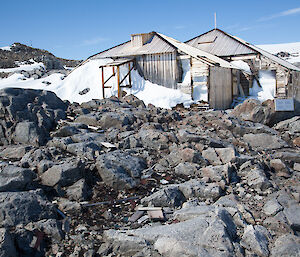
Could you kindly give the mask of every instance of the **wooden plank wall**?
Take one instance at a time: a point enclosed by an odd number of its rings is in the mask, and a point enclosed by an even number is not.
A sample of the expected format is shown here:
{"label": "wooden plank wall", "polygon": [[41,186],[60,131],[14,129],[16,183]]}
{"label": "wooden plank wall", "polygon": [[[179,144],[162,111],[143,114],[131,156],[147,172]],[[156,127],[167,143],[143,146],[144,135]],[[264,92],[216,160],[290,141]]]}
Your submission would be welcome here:
{"label": "wooden plank wall", "polygon": [[179,70],[177,64],[177,56],[176,51],[172,53],[156,54],[152,54],[140,56],[137,57],[136,60],[137,69],[143,77],[153,83],[158,84],[170,88],[175,89],[177,88],[177,84],[179,77]]}
{"label": "wooden plank wall", "polygon": [[209,100],[210,108],[217,109],[227,109],[231,107],[232,101],[232,93],[233,95],[232,88],[232,73],[231,69],[220,67],[216,67],[212,66],[211,68],[210,66],[209,89]]}
{"label": "wooden plank wall", "polygon": [[299,103],[300,101],[300,72],[294,71],[292,73],[292,83],[290,83],[294,86],[292,86],[293,90],[293,96]]}

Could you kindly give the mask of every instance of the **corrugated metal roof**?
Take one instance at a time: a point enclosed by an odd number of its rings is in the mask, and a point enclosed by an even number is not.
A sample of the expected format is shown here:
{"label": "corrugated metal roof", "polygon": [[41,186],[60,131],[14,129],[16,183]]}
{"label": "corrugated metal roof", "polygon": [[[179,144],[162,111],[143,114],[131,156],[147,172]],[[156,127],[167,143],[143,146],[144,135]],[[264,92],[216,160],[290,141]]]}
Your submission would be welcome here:
{"label": "corrugated metal roof", "polygon": [[[245,41],[237,37],[233,36],[231,36],[229,33],[228,35],[235,38],[235,39],[243,44],[247,44],[250,47],[261,54],[284,67],[285,67],[292,70],[299,71],[300,71],[300,68],[299,68],[292,64],[279,57],[276,56],[260,48]],[[225,31],[224,33],[226,34]]]}
{"label": "corrugated metal roof", "polygon": [[259,53],[260,54],[281,65],[282,66],[292,70],[300,71],[300,69],[294,65],[278,57],[247,42],[237,37],[231,35],[219,29],[214,29],[190,40],[185,43],[193,46],[202,50],[221,57],[242,55],[255,54]]}
{"label": "corrugated metal roof", "polygon": [[233,68],[238,69],[238,68],[226,61],[216,56],[202,50],[189,45],[172,38],[159,33],[156,33],[160,36],[180,50],[186,54],[191,56],[210,65],[215,65],[217,64],[223,67],[229,68]]}
{"label": "corrugated metal roof", "polygon": [[131,41],[126,42],[122,44],[107,50],[93,56],[89,59],[94,59],[112,57],[120,57],[133,56],[147,54],[151,54],[168,53],[173,52],[177,49],[176,48],[166,42],[154,33],[153,32],[153,37],[150,42],[147,43],[140,47],[133,47]]}
{"label": "corrugated metal roof", "polygon": [[208,32],[190,40],[186,42],[188,44],[192,46],[202,50],[218,56],[231,56],[251,54],[256,54],[256,52],[252,49],[244,45],[242,45],[238,42],[232,38],[223,33],[219,30],[217,29]]}

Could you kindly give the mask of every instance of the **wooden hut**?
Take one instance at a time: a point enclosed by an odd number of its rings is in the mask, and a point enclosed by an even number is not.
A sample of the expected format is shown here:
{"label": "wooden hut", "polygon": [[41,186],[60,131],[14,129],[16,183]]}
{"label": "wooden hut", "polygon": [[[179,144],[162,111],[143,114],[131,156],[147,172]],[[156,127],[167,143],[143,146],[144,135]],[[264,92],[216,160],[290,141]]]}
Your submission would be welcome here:
{"label": "wooden hut", "polygon": [[[125,78],[120,78],[119,66],[124,65],[128,65],[128,72],[126,76],[130,76],[130,72],[133,68],[137,69],[140,75],[151,82],[173,89],[179,89],[185,93],[189,93],[192,97],[195,96],[194,87],[199,86],[204,87],[207,91],[209,97],[205,99],[209,104],[210,108],[221,109],[225,109],[230,108],[233,98],[233,86],[234,78],[237,68],[225,60],[214,55],[159,33],[155,32],[136,34],[131,35],[131,40],[116,46],[92,56],[88,59],[111,58],[113,61],[101,67],[103,75],[103,69],[110,67],[113,71],[113,75],[118,77],[117,81],[119,90],[123,87],[122,83]],[[188,68],[191,74],[189,84],[183,83],[183,74],[186,72],[184,62],[188,64]],[[105,84],[110,78],[106,79],[102,77],[102,84],[103,92],[106,87]],[[130,84],[125,86],[131,86]]]}
{"label": "wooden hut", "polygon": [[252,82],[254,78],[259,84],[258,75],[259,70],[268,70],[273,72],[276,82],[275,89],[276,87],[275,97],[280,98],[294,98],[300,100],[300,69],[292,64],[253,45],[237,37],[231,35],[219,29],[214,29],[187,41],[185,43],[201,50],[208,52],[221,58],[227,61],[232,61],[241,60],[247,63],[249,66],[253,75],[249,76],[242,73],[237,77],[239,80],[232,91],[237,92],[237,85],[240,84],[246,95],[249,91],[249,87],[252,87]]}

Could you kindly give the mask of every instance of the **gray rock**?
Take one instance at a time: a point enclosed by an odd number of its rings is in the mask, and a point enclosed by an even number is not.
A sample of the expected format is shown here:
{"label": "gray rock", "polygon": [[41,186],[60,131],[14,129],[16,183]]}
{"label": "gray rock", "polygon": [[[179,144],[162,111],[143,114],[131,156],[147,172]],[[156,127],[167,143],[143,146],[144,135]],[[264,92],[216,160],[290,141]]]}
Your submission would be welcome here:
{"label": "gray rock", "polygon": [[290,234],[286,234],[281,236],[275,241],[274,247],[271,250],[271,257],[279,257],[277,256],[284,257],[299,257],[300,255],[300,238],[294,235]]}
{"label": "gray rock", "polygon": [[20,191],[28,189],[34,178],[36,178],[36,174],[30,170],[29,169],[25,169],[12,165],[8,165],[0,170],[0,192],[7,191]]}
{"label": "gray rock", "polygon": [[0,228],[0,257],[13,257],[17,256],[17,252],[15,247],[13,239],[9,232],[6,228]]}
{"label": "gray rock", "polygon": [[51,134],[52,137],[66,137],[71,136],[75,134],[77,134],[81,132],[76,126],[65,126],[61,128],[52,133]]}
{"label": "gray rock", "polygon": [[59,164],[54,165],[40,176],[41,180],[41,183],[44,185],[50,186],[52,187],[56,185],[65,186],[69,186],[76,182],[77,181],[82,178],[84,170],[84,166],[82,162],[80,160],[69,158],[71,159],[66,159]]}
{"label": "gray rock", "polygon": [[69,200],[86,200],[88,196],[88,187],[85,181],[85,179],[81,179],[75,183],[71,186],[69,186],[66,190],[66,194]]}
{"label": "gray rock", "polygon": [[56,213],[54,207],[51,203],[47,201],[40,190],[35,191],[17,192],[0,192],[0,210],[1,208],[0,217],[0,223],[4,226],[15,226],[18,224],[26,224],[30,222],[35,222],[44,219],[56,218]]}
{"label": "gray rock", "polygon": [[200,152],[190,148],[177,148],[173,150],[172,150],[170,154],[165,157],[171,167],[174,167],[181,163],[187,162],[199,164],[202,168],[202,166],[205,166],[209,163],[201,156]]}
{"label": "gray rock", "polygon": [[207,256],[227,257],[235,255],[235,250],[233,245],[231,242],[235,237],[235,228],[229,214],[223,209],[217,209],[209,214],[206,213],[195,218],[175,224],[147,227],[139,229],[126,231],[109,230],[104,232],[105,241],[110,243],[116,253],[122,254],[122,256],[133,256],[133,249],[135,254],[138,252],[148,244],[153,247],[163,256],[169,257],[196,256]]}
{"label": "gray rock", "polygon": [[296,117],[282,121],[277,124],[276,123],[275,129],[282,131],[289,131],[291,134],[300,133],[300,116],[296,116]]}
{"label": "gray rock", "polygon": [[75,120],[75,122],[77,122],[92,126],[100,126],[99,122],[100,118],[100,115],[95,113],[91,113],[89,114],[85,114],[78,116]]}
{"label": "gray rock", "polygon": [[221,159],[216,152],[214,148],[209,148],[207,149],[202,152],[202,156],[209,161],[210,164],[215,165],[221,165],[222,163]]}
{"label": "gray rock", "polygon": [[10,143],[13,139],[16,142],[34,144],[43,144],[48,136],[49,135],[49,131],[53,129],[59,119],[65,118],[66,104],[52,92],[39,90],[15,88],[7,88],[0,90],[1,101],[0,114],[3,122],[2,124],[5,128],[4,138]]}
{"label": "gray rock", "polygon": [[250,170],[246,176],[245,178],[247,182],[248,185],[254,188],[263,191],[273,186],[267,178],[263,170],[261,169],[255,168],[251,170]]}
{"label": "gray rock", "polygon": [[33,231],[36,229],[42,231],[51,239],[52,243],[55,242],[60,242],[63,238],[64,240],[64,233],[62,229],[62,222],[55,219],[44,219],[46,220],[41,220],[37,222],[32,222],[28,223],[25,227],[26,230]]}
{"label": "gray rock", "polygon": [[219,182],[223,180],[227,182],[228,184],[232,175],[231,174],[233,169],[230,164],[226,164],[224,165],[208,166],[200,169],[201,170],[197,173],[203,177],[207,177],[211,179],[212,181]]}
{"label": "gray rock", "polygon": [[272,159],[270,162],[270,167],[277,173],[281,172],[285,173],[289,173],[289,169],[288,168],[282,160],[278,159]]}
{"label": "gray rock", "polygon": [[296,171],[299,171],[300,173],[300,163],[294,163],[293,169]]}
{"label": "gray rock", "polygon": [[171,207],[173,208],[178,207],[182,205],[182,203],[186,201],[186,199],[180,190],[175,186],[168,186],[164,188],[163,188],[149,196],[142,199],[141,202],[142,204],[147,205],[159,207]]}
{"label": "gray rock", "polygon": [[194,163],[184,162],[185,163],[180,163],[176,166],[174,171],[176,175],[193,176],[195,176],[200,167],[199,165]]}
{"label": "gray rock", "polygon": [[45,140],[45,136],[43,133],[37,126],[34,122],[24,121],[23,122],[19,122],[16,126],[14,136],[14,140],[16,143],[31,144],[38,146],[38,145],[43,144]]}
{"label": "gray rock", "polygon": [[116,128],[121,128],[124,126],[133,124],[136,119],[132,112],[128,111],[123,111],[118,113],[116,112],[108,112],[102,113],[101,117],[99,121],[99,124],[101,128],[106,129],[113,127]]}
{"label": "gray rock", "polygon": [[268,246],[269,242],[267,236],[258,229],[256,229],[256,226],[248,225],[244,231],[241,242],[241,245],[249,251],[258,255],[259,256],[265,257],[269,256],[269,250]]}
{"label": "gray rock", "polygon": [[272,135],[264,133],[259,133],[261,134],[246,134],[243,136],[243,140],[247,143],[255,150],[270,150],[283,148],[288,146],[286,142],[284,141],[279,137],[275,135]]}
{"label": "gray rock", "polygon": [[11,160],[12,161],[21,160],[24,155],[33,148],[31,147],[33,146],[19,145],[7,145],[0,153],[0,157],[3,159]]}
{"label": "gray rock", "polygon": [[83,143],[78,143],[68,144],[66,150],[68,152],[76,156],[83,157],[81,158],[86,158],[90,160],[94,160],[99,156],[102,149],[103,148],[99,145],[95,143],[91,142],[81,142]]}
{"label": "gray rock", "polygon": [[182,192],[186,199],[193,198],[199,198],[199,199],[204,201],[207,199],[214,201],[220,197],[222,193],[222,190],[220,186],[215,183],[206,183],[202,181],[196,180],[198,179],[192,179],[190,180],[180,184],[178,184],[179,190]]}
{"label": "gray rock", "polygon": [[101,155],[97,159],[96,166],[99,174],[103,180],[105,184],[110,186],[117,190],[121,190],[127,188],[132,188],[136,186],[142,173],[142,171],[146,168],[146,164],[143,158],[133,156],[125,152],[124,152],[118,150],[116,151]]}
{"label": "gray rock", "polygon": [[274,110],[268,106],[266,105],[262,105],[261,102],[255,99],[247,99],[242,103],[235,107],[233,111],[231,113],[232,116],[235,116],[243,120],[261,123],[265,124],[269,124],[271,120]]}
{"label": "gray rock", "polygon": [[296,231],[300,231],[300,208],[299,204],[295,204],[289,207],[284,209],[283,213],[284,213],[292,229]]}
{"label": "gray rock", "polygon": [[138,136],[139,137],[141,141],[143,146],[146,148],[158,150],[168,149],[169,138],[167,136],[168,133],[166,133],[160,130],[154,129],[140,129]]}
{"label": "gray rock", "polygon": [[273,216],[277,214],[279,211],[283,210],[283,208],[275,198],[273,199],[272,199],[266,202],[263,208],[263,212],[267,215],[269,216]]}

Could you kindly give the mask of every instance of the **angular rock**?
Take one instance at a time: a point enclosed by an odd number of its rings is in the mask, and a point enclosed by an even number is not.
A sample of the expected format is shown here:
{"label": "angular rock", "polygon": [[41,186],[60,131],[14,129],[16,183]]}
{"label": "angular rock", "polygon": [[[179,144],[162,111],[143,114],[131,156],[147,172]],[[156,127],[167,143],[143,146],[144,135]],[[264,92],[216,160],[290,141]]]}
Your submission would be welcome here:
{"label": "angular rock", "polygon": [[13,257],[17,256],[17,251],[12,237],[9,232],[6,228],[0,228],[0,257]]}
{"label": "angular rock", "polygon": [[276,256],[285,257],[299,257],[300,255],[300,238],[294,235],[290,234],[286,234],[281,236],[275,241],[274,247],[271,250],[271,257],[278,257]]}
{"label": "angular rock", "polygon": [[176,166],[174,171],[176,175],[192,176],[196,176],[195,175],[200,168],[200,166],[199,165],[194,163],[184,162],[185,163],[180,163]]}
{"label": "angular rock", "polygon": [[[224,257],[235,256],[235,250],[233,245],[231,242],[235,236],[235,230],[229,214],[224,209],[220,209],[209,215],[205,214],[189,220],[175,224],[149,227],[121,232],[114,230],[109,230],[104,232],[104,237],[106,241],[110,243],[116,253],[122,254],[122,256],[131,256],[140,251],[140,249],[145,247],[145,244],[149,244],[155,248],[162,256],[171,257],[194,256],[211,256]],[[135,242],[134,246],[131,242]]]}
{"label": "angular rock", "polygon": [[222,163],[221,159],[216,152],[214,148],[209,148],[207,149],[202,152],[202,156],[209,161],[210,164],[215,165],[221,165]]}
{"label": "angular rock", "polygon": [[67,188],[66,190],[66,194],[69,200],[73,200],[78,201],[87,200],[88,194],[88,187],[85,181],[85,179],[80,179],[75,183]]}
{"label": "angular rock", "polygon": [[257,230],[257,226],[248,225],[244,231],[241,242],[241,245],[249,251],[258,255],[258,256],[267,257],[269,256],[269,246],[268,248],[269,242],[267,236],[258,229]]}
{"label": "angular rock", "polygon": [[9,165],[1,169],[0,172],[0,192],[7,191],[20,191],[28,189],[34,178],[36,178],[36,174],[30,170],[28,169],[21,168],[13,165]]}
{"label": "angular rock", "polygon": [[40,176],[42,184],[48,186],[54,187],[56,185],[65,186],[69,186],[76,182],[77,181],[82,178],[84,170],[84,166],[82,162],[80,160],[74,159],[70,158],[72,159],[66,159],[59,164],[54,165]]}
{"label": "angular rock", "polygon": [[247,182],[248,185],[256,189],[263,190],[261,191],[268,189],[266,188],[270,188],[272,185],[268,179],[267,178],[263,170],[261,169],[255,168],[250,170],[245,178]]}
{"label": "angular rock", "polygon": [[283,213],[284,213],[292,229],[299,232],[300,230],[300,208],[299,204],[295,204],[289,207],[284,209]]}
{"label": "angular rock", "polygon": [[270,150],[283,148],[288,146],[288,144],[279,137],[275,135],[272,135],[264,133],[259,133],[261,134],[246,134],[243,136],[243,140],[249,144],[254,150],[259,150],[257,151],[264,150]]}
{"label": "angular rock", "polygon": [[35,222],[44,219],[56,218],[56,212],[53,205],[48,201],[45,198],[40,190],[34,190],[36,191],[16,192],[0,192],[0,210],[1,208],[0,217],[0,223],[4,226],[15,226],[18,224],[26,224],[30,222]]}
{"label": "angular rock", "polygon": [[124,152],[118,150],[113,152],[101,155],[97,159],[96,166],[99,174],[103,180],[105,184],[110,186],[117,190],[121,190],[127,188],[132,188],[137,185],[142,172],[146,168],[146,164],[143,158],[133,156],[125,152]]}
{"label": "angular rock", "polygon": [[186,199],[180,190],[175,186],[168,186],[156,192],[149,196],[142,199],[141,202],[142,204],[147,205],[158,207],[171,207],[173,208],[178,207],[182,205],[182,203],[186,201]]}
{"label": "angular rock", "polygon": [[23,122],[19,122],[16,126],[14,136],[14,142],[18,143],[29,144],[35,145],[38,146],[44,143],[46,139],[45,136],[46,136],[37,126],[34,122],[24,121]]}
{"label": "angular rock", "polygon": [[179,190],[182,192],[186,199],[198,197],[201,200],[205,201],[206,199],[210,199],[214,201],[220,197],[222,193],[222,190],[220,186],[215,183],[206,183],[202,181],[200,181],[196,179],[192,179],[190,180],[185,182],[178,185]]}
{"label": "angular rock", "polygon": [[94,160],[99,156],[102,149],[103,148],[99,145],[93,142],[84,142],[80,143],[76,143],[68,144],[66,148],[66,151],[76,156],[83,157],[81,158],[86,158],[90,160]]}
{"label": "angular rock", "polygon": [[263,208],[263,212],[267,215],[269,216],[273,216],[277,214],[279,211],[283,210],[283,208],[275,198],[273,199],[272,199],[266,202]]}
{"label": "angular rock", "polygon": [[201,166],[205,166],[207,165],[207,161],[201,156],[200,152],[190,148],[177,148],[179,149],[172,150],[170,154],[169,155],[165,157],[171,167],[174,167],[181,163],[187,162],[199,164]]}

